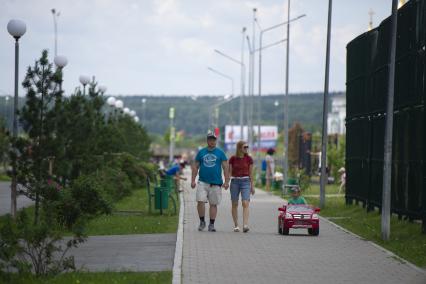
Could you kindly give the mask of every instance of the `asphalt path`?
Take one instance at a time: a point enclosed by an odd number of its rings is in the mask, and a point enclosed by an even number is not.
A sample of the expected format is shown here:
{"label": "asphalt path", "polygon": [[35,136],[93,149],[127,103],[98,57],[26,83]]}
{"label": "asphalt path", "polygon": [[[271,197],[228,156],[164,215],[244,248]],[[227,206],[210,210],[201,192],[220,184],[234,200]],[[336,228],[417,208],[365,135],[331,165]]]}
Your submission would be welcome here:
{"label": "asphalt path", "polygon": [[[10,213],[11,207],[11,187],[10,189],[11,183],[9,182],[0,182],[0,215],[4,215],[5,214]],[[27,207],[33,204],[34,202],[28,198],[22,195],[19,195],[17,199],[17,208],[20,209],[24,207]]]}

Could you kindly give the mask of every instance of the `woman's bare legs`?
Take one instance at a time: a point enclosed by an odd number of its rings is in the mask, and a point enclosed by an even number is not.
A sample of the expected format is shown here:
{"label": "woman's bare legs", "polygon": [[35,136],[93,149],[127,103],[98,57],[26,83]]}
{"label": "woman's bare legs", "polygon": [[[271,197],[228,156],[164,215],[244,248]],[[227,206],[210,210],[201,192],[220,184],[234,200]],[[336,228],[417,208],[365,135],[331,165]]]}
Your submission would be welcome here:
{"label": "woman's bare legs", "polygon": [[243,227],[248,226],[249,210],[249,202],[251,201],[247,200],[243,200],[245,201],[242,201],[243,211]]}
{"label": "woman's bare legs", "polygon": [[234,223],[235,227],[238,227],[238,201],[232,201],[232,208],[231,210],[232,216]]}

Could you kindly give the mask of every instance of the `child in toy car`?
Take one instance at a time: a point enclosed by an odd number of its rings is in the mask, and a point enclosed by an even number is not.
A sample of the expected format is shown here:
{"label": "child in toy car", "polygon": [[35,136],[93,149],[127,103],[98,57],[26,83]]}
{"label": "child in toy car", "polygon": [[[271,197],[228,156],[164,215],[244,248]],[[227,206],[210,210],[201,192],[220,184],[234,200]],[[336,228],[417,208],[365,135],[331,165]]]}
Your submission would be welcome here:
{"label": "child in toy car", "polygon": [[291,198],[289,198],[288,202],[289,206],[291,204],[307,204],[307,203],[303,196],[301,196],[301,190],[299,186],[294,186],[290,189],[291,193]]}
{"label": "child in toy car", "polygon": [[289,235],[289,228],[298,229],[307,229],[309,235],[318,236],[319,232],[319,214],[320,209],[307,204],[306,200],[300,195],[300,189],[298,186],[292,188],[292,195],[289,199],[287,204],[277,209],[281,212],[278,217],[278,234]]}

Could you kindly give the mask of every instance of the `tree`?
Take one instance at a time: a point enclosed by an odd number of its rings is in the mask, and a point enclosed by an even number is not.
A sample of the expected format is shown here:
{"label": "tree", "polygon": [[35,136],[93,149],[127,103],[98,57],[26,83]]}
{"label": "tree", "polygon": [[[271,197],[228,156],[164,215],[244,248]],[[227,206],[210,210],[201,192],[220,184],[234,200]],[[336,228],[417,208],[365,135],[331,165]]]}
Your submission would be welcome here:
{"label": "tree", "polygon": [[303,134],[304,131],[300,123],[296,122],[293,126],[293,127],[289,129],[289,143],[288,147],[289,167],[292,168],[297,168],[299,164],[299,142],[300,138]]}
{"label": "tree", "polygon": [[44,50],[40,59],[36,61],[34,67],[28,67],[26,76],[22,84],[27,93],[25,106],[19,111],[19,119],[22,126],[27,135],[12,140],[12,150],[10,153],[12,163],[16,163],[17,179],[18,184],[22,185],[27,196],[35,200],[35,217],[34,222],[37,223],[39,215],[39,204],[47,185],[48,173],[48,162],[47,157],[53,156],[57,150],[56,138],[58,137],[57,126],[56,121],[51,117],[56,117],[56,106],[59,105],[62,99],[62,92],[59,88],[62,74],[58,71],[54,72],[52,68],[52,64],[48,62],[48,52]]}

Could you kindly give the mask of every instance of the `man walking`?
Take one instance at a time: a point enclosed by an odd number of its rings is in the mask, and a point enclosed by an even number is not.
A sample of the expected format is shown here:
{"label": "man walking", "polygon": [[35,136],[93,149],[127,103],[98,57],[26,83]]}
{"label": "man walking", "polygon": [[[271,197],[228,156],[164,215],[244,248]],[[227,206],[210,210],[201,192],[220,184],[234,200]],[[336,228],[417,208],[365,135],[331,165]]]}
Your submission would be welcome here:
{"label": "man walking", "polygon": [[[217,205],[221,202],[222,194],[221,187],[223,186],[227,190],[229,186],[229,174],[227,158],[224,152],[220,149],[216,147],[217,139],[216,135],[212,132],[207,133],[207,142],[208,146],[199,151],[195,159],[195,163],[192,172],[192,180],[191,187],[193,188],[197,187],[196,192],[197,208],[200,220],[199,231],[201,231],[206,227],[205,216],[205,203],[209,201],[209,211],[210,223],[208,229],[211,233],[216,231],[214,225],[217,212]],[[199,173],[199,179],[198,184],[194,181]],[[222,175],[222,169],[225,177],[225,181],[223,184]]]}

